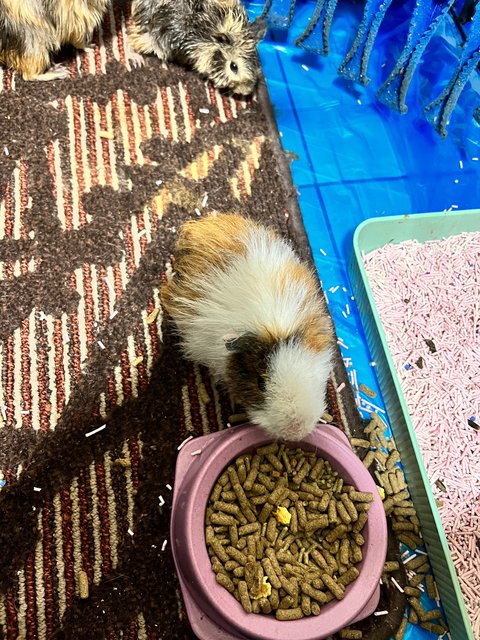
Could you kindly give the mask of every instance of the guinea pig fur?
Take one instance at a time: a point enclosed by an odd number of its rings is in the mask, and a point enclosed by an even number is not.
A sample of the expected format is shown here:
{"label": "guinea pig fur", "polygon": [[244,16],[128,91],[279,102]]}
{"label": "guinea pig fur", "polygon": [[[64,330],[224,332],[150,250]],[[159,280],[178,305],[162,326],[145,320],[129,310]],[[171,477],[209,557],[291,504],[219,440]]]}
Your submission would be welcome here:
{"label": "guinea pig fur", "polygon": [[331,371],[334,339],[333,327],[317,287],[314,275],[299,259],[288,244],[271,230],[239,215],[223,214],[185,223],[180,230],[176,248],[175,273],[161,290],[162,304],[174,321],[186,356],[193,361],[207,366],[215,378],[224,382],[233,399],[244,407],[249,419],[260,426],[275,439],[300,440],[310,433],[326,409],[326,384]]}
{"label": "guinea pig fur", "polygon": [[67,43],[83,50],[90,42],[94,31],[99,24],[111,0],[0,0],[0,63],[15,70],[26,80],[49,80],[68,76],[68,71],[62,66],[51,67],[51,56]]}
{"label": "guinea pig fur", "polygon": [[260,67],[257,50],[257,44],[265,35],[265,24],[261,21],[250,22],[244,7],[239,0],[134,0],[132,4],[132,24],[129,29],[130,43],[135,52],[148,54],[153,53],[165,61],[173,61],[192,66],[201,76],[209,78],[217,89],[228,89],[235,94],[248,95],[253,91],[260,74]]}

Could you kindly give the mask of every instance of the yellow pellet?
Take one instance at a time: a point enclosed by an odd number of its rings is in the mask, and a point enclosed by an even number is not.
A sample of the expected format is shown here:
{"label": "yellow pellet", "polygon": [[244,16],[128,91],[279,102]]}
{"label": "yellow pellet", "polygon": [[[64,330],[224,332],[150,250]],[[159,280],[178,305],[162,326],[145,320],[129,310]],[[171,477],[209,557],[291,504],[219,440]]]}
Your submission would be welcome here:
{"label": "yellow pellet", "polygon": [[78,577],[79,595],[81,599],[87,599],[89,596],[89,587],[88,574],[83,570],[78,571]]}
{"label": "yellow pellet", "polygon": [[284,507],[280,506],[273,512],[273,514],[274,518],[281,524],[287,525],[290,524],[290,523],[292,516],[288,509]]}

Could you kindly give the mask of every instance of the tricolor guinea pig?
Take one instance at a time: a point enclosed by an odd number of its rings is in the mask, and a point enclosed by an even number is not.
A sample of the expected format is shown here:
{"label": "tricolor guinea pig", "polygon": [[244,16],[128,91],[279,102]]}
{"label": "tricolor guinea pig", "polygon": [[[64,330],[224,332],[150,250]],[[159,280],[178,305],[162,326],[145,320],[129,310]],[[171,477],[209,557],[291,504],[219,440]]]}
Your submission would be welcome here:
{"label": "tricolor guinea pig", "polygon": [[214,378],[223,382],[234,400],[245,408],[249,420],[259,425],[272,437],[298,441],[310,433],[326,409],[326,387],[332,366],[334,332],[314,275],[308,266],[301,261],[288,244],[271,230],[239,215],[222,214],[187,222],[181,227],[176,248],[175,272],[161,292],[163,306],[175,323],[186,357],[208,367]]}

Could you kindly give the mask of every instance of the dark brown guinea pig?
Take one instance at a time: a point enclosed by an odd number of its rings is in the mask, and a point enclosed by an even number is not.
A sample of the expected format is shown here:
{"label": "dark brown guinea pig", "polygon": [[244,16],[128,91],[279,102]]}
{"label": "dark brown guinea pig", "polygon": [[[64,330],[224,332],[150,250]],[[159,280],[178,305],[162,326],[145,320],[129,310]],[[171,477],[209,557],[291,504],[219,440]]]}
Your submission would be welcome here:
{"label": "dark brown guinea pig", "polygon": [[247,95],[253,91],[260,74],[260,67],[257,50],[257,45],[265,33],[265,24],[260,21],[250,22],[245,9],[239,0],[134,0],[132,7],[132,17],[133,23],[129,30],[130,43],[135,52],[148,54],[153,53],[165,61],[174,61],[191,66],[202,76],[211,80],[215,87],[222,89],[229,89],[232,93]]}

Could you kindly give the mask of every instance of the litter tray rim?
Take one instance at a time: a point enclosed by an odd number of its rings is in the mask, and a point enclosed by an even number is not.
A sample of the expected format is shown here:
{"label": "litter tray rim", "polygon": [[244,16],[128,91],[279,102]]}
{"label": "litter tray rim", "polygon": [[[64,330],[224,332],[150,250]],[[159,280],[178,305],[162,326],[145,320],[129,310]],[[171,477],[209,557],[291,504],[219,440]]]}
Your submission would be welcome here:
{"label": "litter tray rim", "polygon": [[[468,640],[474,640],[471,624],[439,512],[437,508],[409,412],[393,361],[363,262],[362,256],[389,243],[396,244],[409,240],[416,240],[424,244],[427,240],[437,240],[466,232],[480,231],[480,209],[470,209],[377,217],[371,217],[363,221],[356,227],[353,237],[353,253],[350,260],[349,273],[356,296],[359,288],[373,320],[373,333],[377,338],[376,348],[381,351],[388,368],[388,373],[393,385],[386,394],[386,381],[382,383],[379,376],[378,382],[383,396],[388,415],[395,413],[400,414],[403,418],[409,440],[417,463],[443,557],[457,606]],[[361,322],[365,329],[368,318],[361,313]],[[403,428],[397,424],[390,426],[395,437],[395,428]],[[442,590],[439,585],[439,593],[441,602],[447,599],[442,596]],[[435,567],[429,551],[429,559],[435,572]],[[452,231],[451,222],[459,228]],[[390,240],[385,241],[385,230]],[[365,249],[365,238],[370,244]],[[393,396],[388,402],[385,396]],[[422,514],[419,509],[419,517],[422,522]],[[359,279],[354,269],[358,271]],[[391,410],[394,404],[396,410]]]}

